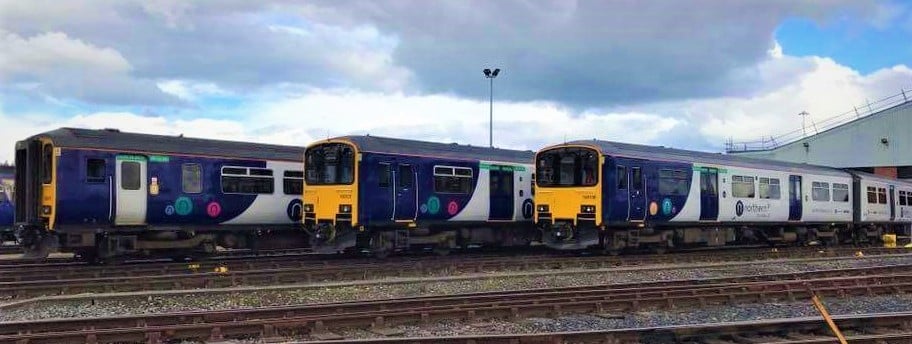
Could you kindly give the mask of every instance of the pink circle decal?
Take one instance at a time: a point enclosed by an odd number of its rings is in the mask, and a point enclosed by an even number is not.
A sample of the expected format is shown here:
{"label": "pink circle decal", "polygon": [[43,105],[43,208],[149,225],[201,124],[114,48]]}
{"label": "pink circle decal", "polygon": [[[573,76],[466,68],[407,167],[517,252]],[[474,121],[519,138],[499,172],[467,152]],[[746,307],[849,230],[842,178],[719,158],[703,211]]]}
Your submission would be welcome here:
{"label": "pink circle decal", "polygon": [[457,214],[459,210],[459,206],[457,202],[455,201],[451,201],[448,203],[447,210],[450,216]]}
{"label": "pink circle decal", "polygon": [[207,208],[207,213],[210,217],[215,218],[219,216],[222,210],[222,209],[219,203],[215,202],[211,202],[207,205],[206,210]]}

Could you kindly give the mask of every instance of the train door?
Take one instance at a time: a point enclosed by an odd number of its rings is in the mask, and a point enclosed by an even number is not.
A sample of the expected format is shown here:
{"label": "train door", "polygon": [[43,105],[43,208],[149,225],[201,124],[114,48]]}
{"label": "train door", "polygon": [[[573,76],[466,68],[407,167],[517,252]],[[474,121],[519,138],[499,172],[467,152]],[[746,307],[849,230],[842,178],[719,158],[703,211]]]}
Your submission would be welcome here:
{"label": "train door", "polygon": [[645,220],[646,206],[646,191],[645,178],[642,166],[633,165],[629,167],[630,173],[630,185],[628,197],[629,207],[628,219],[631,221],[641,221]]}
{"label": "train door", "polygon": [[399,164],[396,166],[395,181],[394,220],[415,220],[417,215],[417,175],[416,170],[413,165],[405,164]]}
{"label": "train door", "polygon": [[142,225],[146,223],[147,201],[147,186],[146,182],[147,176],[147,161],[145,157],[132,155],[128,156],[121,155],[117,157],[116,164],[116,208],[115,225]]}
{"label": "train door", "polygon": [[379,162],[376,166],[377,183],[375,190],[372,185],[367,185],[366,189],[370,191],[361,195],[362,199],[361,204],[370,208],[368,215],[370,219],[383,222],[387,222],[394,219],[394,206],[396,198],[396,189],[393,179],[393,164],[390,162]]}
{"label": "train door", "polygon": [[704,167],[700,172],[700,188],[701,208],[700,220],[705,221],[714,221],[718,219],[719,204],[718,191],[718,169],[714,168],[708,168]]}
{"label": "train door", "polygon": [[511,170],[507,171],[492,165],[490,171],[490,182],[489,186],[490,192],[490,199],[489,220],[513,220],[514,207],[514,182],[513,184],[514,172]]}
{"label": "train door", "polygon": [[789,175],[789,221],[800,221],[802,217],[802,177],[797,175]]}
{"label": "train door", "polygon": [[895,188],[892,184],[889,187],[889,197],[888,201],[890,209],[890,219],[891,221],[895,220]]}

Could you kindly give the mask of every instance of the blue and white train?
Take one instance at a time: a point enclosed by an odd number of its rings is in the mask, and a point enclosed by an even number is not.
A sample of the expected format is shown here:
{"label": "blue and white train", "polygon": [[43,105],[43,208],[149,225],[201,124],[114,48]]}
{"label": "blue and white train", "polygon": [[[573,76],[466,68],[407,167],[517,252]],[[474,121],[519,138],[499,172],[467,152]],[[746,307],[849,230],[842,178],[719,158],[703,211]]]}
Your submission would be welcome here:
{"label": "blue and white train", "polygon": [[[302,162],[304,148],[167,136],[126,133],[111,129],[97,130],[64,128],[32,136],[16,144],[16,218],[15,231],[17,239],[30,256],[46,256],[52,247],[76,253],[87,258],[103,258],[122,255],[186,252],[211,253],[219,246],[226,248],[260,248],[279,242],[286,245],[305,246],[306,237],[297,224],[302,214],[303,175]],[[288,234],[284,239],[269,241],[273,233]]]}
{"label": "blue and white train", "polygon": [[532,151],[521,151],[397,139],[372,136],[347,136],[316,142],[308,147],[305,154],[304,226],[311,234],[311,247],[318,252],[369,250],[379,256],[415,247],[431,247],[443,254],[453,248],[475,244],[508,246],[529,244],[538,233],[533,224]]}
{"label": "blue and white train", "polygon": [[600,248],[612,254],[626,248],[650,247],[660,251],[675,247],[700,245],[717,246],[735,243],[780,242],[837,244],[845,241],[864,242],[879,241],[882,234],[908,234],[912,217],[912,183],[840,169],[683,150],[593,140],[571,142],[541,149],[536,156],[537,189],[535,222],[543,231],[543,242],[552,247],[562,249]]}
{"label": "blue and white train", "polygon": [[14,220],[14,207],[13,203],[14,187],[14,169],[12,166],[0,165],[0,242],[5,241],[10,241],[14,240],[12,232],[12,227]]}

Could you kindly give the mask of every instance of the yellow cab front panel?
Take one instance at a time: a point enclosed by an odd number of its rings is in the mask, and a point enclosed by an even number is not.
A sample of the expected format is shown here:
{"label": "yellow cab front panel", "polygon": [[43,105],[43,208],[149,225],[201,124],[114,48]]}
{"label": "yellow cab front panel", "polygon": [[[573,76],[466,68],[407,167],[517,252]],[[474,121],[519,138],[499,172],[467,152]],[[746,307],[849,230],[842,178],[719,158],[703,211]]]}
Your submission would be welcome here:
{"label": "yellow cab front panel", "polygon": [[341,250],[354,245],[355,229],[358,225],[358,160],[359,154],[355,145],[343,140],[330,140],[316,143],[307,148],[305,154],[304,221],[304,225],[311,235],[311,247],[318,250]]}
{"label": "yellow cab front panel", "polygon": [[595,232],[596,228],[602,225],[602,193],[601,182],[603,158],[596,148],[585,146],[562,145],[545,149],[536,154],[536,187],[535,202],[536,206],[535,221],[544,232],[545,241],[549,236],[556,240],[571,240],[578,239],[582,230],[586,230],[588,236]]}

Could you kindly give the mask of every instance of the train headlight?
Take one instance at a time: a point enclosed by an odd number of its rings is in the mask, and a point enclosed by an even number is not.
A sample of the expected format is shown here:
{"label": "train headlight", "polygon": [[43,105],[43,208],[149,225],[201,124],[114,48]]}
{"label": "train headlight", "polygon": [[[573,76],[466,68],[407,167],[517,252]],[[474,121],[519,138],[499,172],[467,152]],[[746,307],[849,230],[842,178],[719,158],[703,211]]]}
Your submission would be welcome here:
{"label": "train headlight", "polygon": [[309,213],[315,212],[314,211],[314,205],[312,204],[305,204],[304,207],[304,212]]}
{"label": "train headlight", "polygon": [[590,213],[595,213],[596,209],[597,208],[593,205],[582,205],[581,208],[581,213],[592,214]]}
{"label": "train headlight", "polygon": [[549,210],[549,206],[547,205],[538,205],[537,207],[537,211],[540,212],[548,212]]}
{"label": "train headlight", "polygon": [[342,213],[351,213],[352,210],[352,206],[349,204],[341,204],[339,207],[339,212]]}
{"label": "train headlight", "polygon": [[50,215],[51,213],[51,207],[46,205],[41,207],[41,211],[43,215]]}

